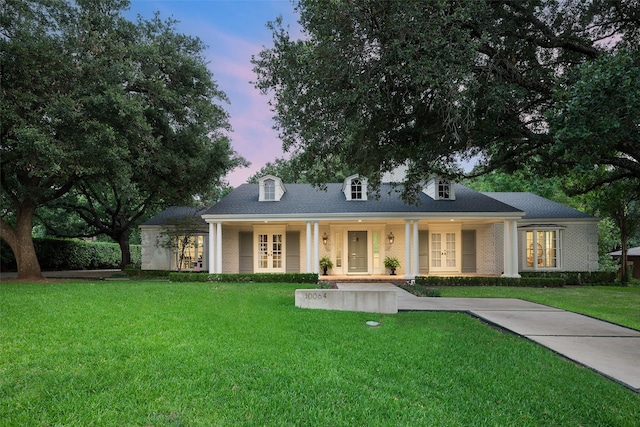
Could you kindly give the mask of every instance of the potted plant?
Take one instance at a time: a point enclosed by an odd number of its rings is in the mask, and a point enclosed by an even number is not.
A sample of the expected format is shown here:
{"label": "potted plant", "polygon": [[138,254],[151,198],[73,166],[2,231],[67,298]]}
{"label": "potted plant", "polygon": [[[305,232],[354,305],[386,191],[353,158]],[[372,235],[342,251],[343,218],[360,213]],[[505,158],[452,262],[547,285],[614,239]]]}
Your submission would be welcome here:
{"label": "potted plant", "polygon": [[391,271],[390,275],[396,275],[395,269],[396,270],[400,265],[400,263],[398,259],[394,257],[392,257],[386,256],[384,262],[385,267],[389,269]]}
{"label": "potted plant", "polygon": [[325,257],[327,256],[323,257],[319,260],[320,267],[323,269],[323,275],[327,275],[327,270],[333,267],[333,264],[329,257]]}

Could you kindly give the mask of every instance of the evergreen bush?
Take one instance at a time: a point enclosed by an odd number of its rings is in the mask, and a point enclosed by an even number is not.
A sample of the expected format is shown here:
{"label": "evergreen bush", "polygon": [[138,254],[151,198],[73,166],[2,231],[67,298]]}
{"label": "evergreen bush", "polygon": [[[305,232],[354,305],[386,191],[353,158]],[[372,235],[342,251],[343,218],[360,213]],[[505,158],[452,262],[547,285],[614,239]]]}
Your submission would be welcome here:
{"label": "evergreen bush", "polygon": [[[109,269],[114,269],[119,267],[121,260],[121,252],[118,244],[106,242],[87,242],[79,239],[33,238],[34,246],[42,271]],[[17,267],[14,255],[6,242],[2,241],[0,245],[0,256],[3,271],[15,271]],[[132,263],[140,267],[141,259],[141,245],[130,245]]]}
{"label": "evergreen bush", "polygon": [[564,280],[566,285],[614,285],[616,273],[609,271],[593,271],[591,272],[584,271],[580,272],[522,272],[521,275],[524,278],[560,278]]}
{"label": "evergreen bush", "polygon": [[318,283],[318,274],[314,273],[266,273],[214,274],[203,272],[172,272],[168,275],[171,282],[217,282],[240,283],[307,283],[314,284]]}
{"label": "evergreen bush", "polygon": [[422,286],[510,286],[533,287],[562,287],[565,283],[563,278],[529,277],[516,278],[492,276],[454,276],[450,277],[444,276],[416,276],[415,283]]}

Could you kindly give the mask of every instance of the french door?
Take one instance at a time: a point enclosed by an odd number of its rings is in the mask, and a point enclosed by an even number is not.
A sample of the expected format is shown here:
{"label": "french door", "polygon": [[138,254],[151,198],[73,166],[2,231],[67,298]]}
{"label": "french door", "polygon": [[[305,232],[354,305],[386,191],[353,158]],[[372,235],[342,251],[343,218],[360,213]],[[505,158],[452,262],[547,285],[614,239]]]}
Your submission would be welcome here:
{"label": "french door", "polygon": [[257,251],[256,258],[256,272],[284,272],[285,270],[284,255],[284,233],[275,231],[258,232],[255,234],[256,238],[255,246]]}
{"label": "french door", "polygon": [[434,230],[430,232],[429,240],[430,248],[430,272],[456,272],[460,271],[460,260],[461,256],[460,243],[460,230]]}

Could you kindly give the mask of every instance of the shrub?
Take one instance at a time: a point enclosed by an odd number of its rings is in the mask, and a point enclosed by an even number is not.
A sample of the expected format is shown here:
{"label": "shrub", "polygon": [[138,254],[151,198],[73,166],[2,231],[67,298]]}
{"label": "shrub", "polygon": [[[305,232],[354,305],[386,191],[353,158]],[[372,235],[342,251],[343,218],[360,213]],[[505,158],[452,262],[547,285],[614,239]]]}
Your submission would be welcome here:
{"label": "shrub", "polygon": [[133,264],[129,264],[129,265],[125,267],[125,271],[128,277],[139,278],[157,278],[168,279],[171,271],[167,270],[143,270]]}
{"label": "shrub", "polygon": [[[118,244],[105,242],[88,242],[76,239],[40,238],[34,238],[34,245],[41,269],[45,271],[68,270],[99,269],[111,269],[119,267],[121,260],[121,252]],[[2,270],[13,270],[17,268],[15,258],[8,245],[3,241],[0,249],[2,254]],[[141,259],[141,245],[131,245],[131,255],[133,264],[139,266]]]}
{"label": "shrub", "polygon": [[177,282],[217,282],[240,283],[311,283],[315,284],[318,283],[318,275],[315,273],[276,273],[218,274],[214,274],[203,272],[196,273],[188,272],[170,272],[169,277],[170,281]]}
{"label": "shrub", "polygon": [[530,277],[524,278],[518,278],[491,276],[487,277],[475,276],[464,276],[466,277],[456,276],[449,277],[443,276],[416,276],[415,281],[416,285],[427,286],[510,286],[533,287],[562,287],[565,283],[563,278],[534,278]]}
{"label": "shrub", "polygon": [[413,284],[410,281],[405,283],[397,285],[403,289],[419,297],[441,297],[440,289],[426,287],[422,285],[417,283]]}
{"label": "shrub", "polygon": [[564,280],[566,285],[614,285],[615,277],[615,272],[605,271],[595,271],[593,272],[522,272],[521,274],[523,278],[560,278]]}

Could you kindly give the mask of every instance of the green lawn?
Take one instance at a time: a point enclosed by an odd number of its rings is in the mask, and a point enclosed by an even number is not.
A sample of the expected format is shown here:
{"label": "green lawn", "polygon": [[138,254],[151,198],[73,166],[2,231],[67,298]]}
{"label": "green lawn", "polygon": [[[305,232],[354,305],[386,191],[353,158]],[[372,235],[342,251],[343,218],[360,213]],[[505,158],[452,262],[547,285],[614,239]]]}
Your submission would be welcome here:
{"label": "green lawn", "polygon": [[[392,315],[306,310],[294,308],[294,285],[234,285],[207,283],[106,282],[42,284],[0,283],[0,426],[238,426],[245,425],[268,426],[397,426],[401,425],[474,426],[635,426],[640,418],[640,396],[527,340],[490,328],[468,315],[451,313],[403,313]],[[382,322],[376,329],[365,325],[367,319]]]}
{"label": "green lawn", "polygon": [[584,287],[549,288],[490,287],[440,287],[442,297],[493,297],[518,298],[559,308],[570,311],[584,314],[636,329],[640,331],[640,287],[586,286]]}

